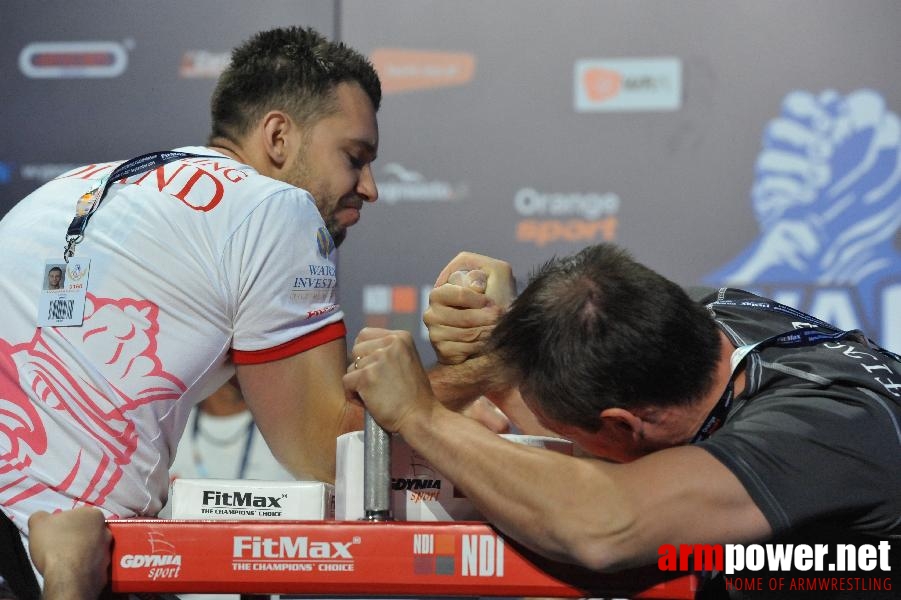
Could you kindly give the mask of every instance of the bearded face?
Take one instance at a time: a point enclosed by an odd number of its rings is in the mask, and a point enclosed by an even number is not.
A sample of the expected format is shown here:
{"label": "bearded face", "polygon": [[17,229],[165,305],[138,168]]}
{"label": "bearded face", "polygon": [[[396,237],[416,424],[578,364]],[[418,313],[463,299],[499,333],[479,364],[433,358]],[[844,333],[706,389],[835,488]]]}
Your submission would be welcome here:
{"label": "bearded face", "polygon": [[287,168],[286,181],[310,192],[336,246],[344,240],[348,228],[358,223],[363,202],[375,202],[378,193],[371,167],[378,147],[378,130],[372,103],[360,87],[355,84],[344,83],[337,85],[335,93],[335,110],[311,123],[300,125],[295,129],[301,132],[293,139],[298,149]]}

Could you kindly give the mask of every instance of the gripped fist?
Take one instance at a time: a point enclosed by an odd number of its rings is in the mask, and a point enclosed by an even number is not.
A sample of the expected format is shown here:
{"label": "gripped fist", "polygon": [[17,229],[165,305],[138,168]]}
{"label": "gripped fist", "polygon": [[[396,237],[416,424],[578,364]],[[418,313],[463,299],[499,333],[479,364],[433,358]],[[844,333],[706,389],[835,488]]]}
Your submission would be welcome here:
{"label": "gripped fist", "polygon": [[485,343],[498,319],[503,315],[515,296],[515,282],[510,264],[485,256],[464,252],[458,255],[442,270],[429,297],[429,306],[424,315],[424,322],[428,328],[430,341],[436,353],[438,362],[445,364],[459,364],[483,352]]}
{"label": "gripped fist", "polygon": [[84,506],[51,514],[40,510],[29,517],[29,549],[32,560],[40,573],[44,576],[44,598],[73,598],[86,599],[98,597],[107,582],[112,536],[105,523],[105,516],[98,508]]}
{"label": "gripped fist", "polygon": [[427,375],[422,365],[410,333],[402,330],[389,330],[365,327],[359,334],[350,354],[354,359],[343,378],[344,387],[348,398],[360,400],[375,419],[383,428],[391,432],[399,432],[408,417],[429,412],[436,403]]}

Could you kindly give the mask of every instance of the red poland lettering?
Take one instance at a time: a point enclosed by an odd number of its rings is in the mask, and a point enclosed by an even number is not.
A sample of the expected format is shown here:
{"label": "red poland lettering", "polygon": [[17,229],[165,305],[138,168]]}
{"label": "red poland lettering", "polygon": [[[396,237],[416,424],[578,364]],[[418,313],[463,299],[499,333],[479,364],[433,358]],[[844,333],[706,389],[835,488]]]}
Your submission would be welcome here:
{"label": "red poland lettering", "polygon": [[227,180],[232,183],[237,183],[243,180],[247,177],[247,173],[238,169],[219,164],[219,162],[208,159],[197,159],[199,160],[189,161],[190,163],[199,166],[210,166],[214,172],[221,172],[221,175]]}
{"label": "red poland lettering", "polygon": [[80,170],[70,174],[65,178],[79,178],[88,180],[93,178],[105,171],[112,171],[114,164],[104,164],[102,165],[92,164],[86,166]]}
{"label": "red poland lettering", "polygon": [[[165,191],[182,202],[191,209],[204,212],[212,210],[221,201],[224,191],[223,184],[212,174],[195,166],[181,163],[173,173],[167,178],[165,172],[166,165],[160,167],[143,175],[133,183],[139,185],[145,182],[150,176],[155,174],[155,183],[160,192]],[[177,188],[178,184],[173,183],[176,176],[188,167],[194,170],[178,191],[173,193],[172,188]],[[198,188],[196,192],[190,198],[188,197]],[[209,189],[211,183],[213,189]]]}

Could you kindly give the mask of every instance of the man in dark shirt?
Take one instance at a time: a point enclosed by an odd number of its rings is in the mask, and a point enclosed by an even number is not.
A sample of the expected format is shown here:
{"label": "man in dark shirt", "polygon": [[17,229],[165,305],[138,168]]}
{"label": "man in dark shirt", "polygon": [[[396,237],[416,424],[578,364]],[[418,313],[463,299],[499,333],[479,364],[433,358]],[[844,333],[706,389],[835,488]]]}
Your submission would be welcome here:
{"label": "man in dark shirt", "polygon": [[[537,425],[569,439],[597,460],[554,455],[504,442],[436,402],[407,333],[368,329],[361,332],[352,353],[357,358],[345,378],[345,388],[359,396],[382,427],[398,433],[462,491],[503,532],[544,555],[606,572],[656,562],[663,546],[803,542],[828,553],[803,575],[829,581],[842,578],[831,591],[846,599],[862,585],[846,580],[866,576],[864,587],[892,585],[887,555],[871,571],[831,572],[840,543],[865,544],[884,554],[901,541],[901,362],[856,332],[844,332],[794,309],[742,291],[725,289],[692,296],[615,246],[603,244],[546,264],[512,304],[514,286],[509,264],[482,256],[462,253],[441,273],[426,316],[433,345],[446,370],[459,372],[459,387],[486,393],[525,433],[538,433]],[[765,571],[745,569],[739,576],[764,577]]]}

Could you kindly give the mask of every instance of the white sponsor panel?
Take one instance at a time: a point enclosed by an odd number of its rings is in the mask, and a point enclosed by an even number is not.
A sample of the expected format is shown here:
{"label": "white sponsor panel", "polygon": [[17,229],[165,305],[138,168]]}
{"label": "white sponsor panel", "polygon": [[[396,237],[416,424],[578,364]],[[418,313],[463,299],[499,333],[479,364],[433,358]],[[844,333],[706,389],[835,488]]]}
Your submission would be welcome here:
{"label": "white sponsor panel", "polygon": [[170,494],[173,519],[248,520],[319,520],[332,518],[334,514],[334,486],[316,481],[279,481],[179,478],[172,483]]}

